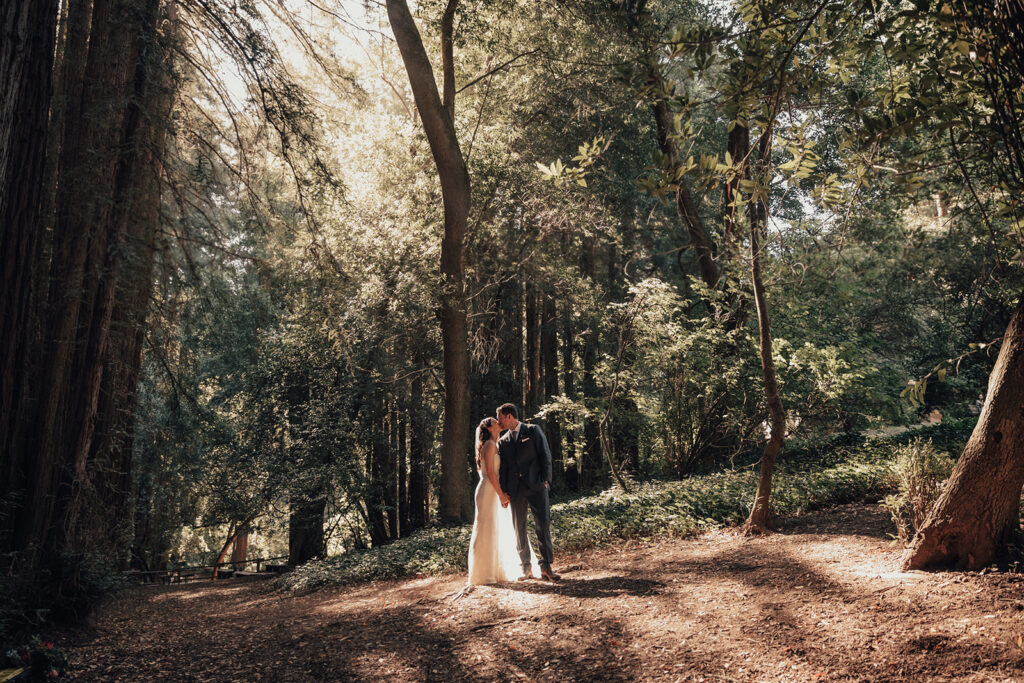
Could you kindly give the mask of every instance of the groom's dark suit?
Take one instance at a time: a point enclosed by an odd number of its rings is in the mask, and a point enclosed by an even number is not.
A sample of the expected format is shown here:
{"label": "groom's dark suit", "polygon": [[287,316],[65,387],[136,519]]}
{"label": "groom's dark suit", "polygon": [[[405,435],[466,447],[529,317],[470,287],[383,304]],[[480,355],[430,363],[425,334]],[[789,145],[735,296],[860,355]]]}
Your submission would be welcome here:
{"label": "groom's dark suit", "polygon": [[510,430],[499,439],[498,446],[500,459],[499,480],[502,489],[511,499],[510,505],[515,529],[518,553],[525,573],[529,573],[531,564],[527,529],[527,505],[533,513],[538,540],[541,569],[550,568],[553,558],[550,531],[550,517],[548,487],[552,477],[552,457],[545,437],[541,429],[535,425],[519,423],[518,439],[512,440]]}

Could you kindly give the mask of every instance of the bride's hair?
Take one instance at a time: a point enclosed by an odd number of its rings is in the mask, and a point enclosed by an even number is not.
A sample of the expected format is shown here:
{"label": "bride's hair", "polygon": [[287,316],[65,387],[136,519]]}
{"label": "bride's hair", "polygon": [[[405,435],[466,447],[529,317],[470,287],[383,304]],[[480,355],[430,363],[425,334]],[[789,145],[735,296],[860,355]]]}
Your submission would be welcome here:
{"label": "bride's hair", "polygon": [[481,453],[483,445],[490,437],[489,429],[492,423],[496,422],[495,417],[486,417],[479,423],[477,432],[476,455],[477,470],[483,469]]}

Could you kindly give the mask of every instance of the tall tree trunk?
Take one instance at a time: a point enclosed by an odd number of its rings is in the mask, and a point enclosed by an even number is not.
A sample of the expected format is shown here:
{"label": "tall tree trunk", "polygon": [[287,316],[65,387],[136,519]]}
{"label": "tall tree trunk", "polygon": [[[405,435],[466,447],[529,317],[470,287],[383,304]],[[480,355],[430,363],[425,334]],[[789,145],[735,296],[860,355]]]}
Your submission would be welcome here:
{"label": "tall tree trunk", "polygon": [[[554,296],[550,293],[545,293],[543,300],[543,311],[541,333],[541,353],[544,381],[544,401],[546,402],[558,394],[558,378],[557,357],[558,349],[557,328],[559,320]],[[560,422],[559,417],[555,416],[546,421],[545,432],[548,439],[552,457],[553,486],[561,485],[564,471]]]}
{"label": "tall tree trunk", "polygon": [[387,0],[386,4],[390,23],[407,71],[416,104],[440,179],[444,209],[444,230],[441,249],[441,266],[442,292],[440,305],[445,391],[445,414],[442,437],[441,472],[438,510],[442,523],[469,522],[473,512],[469,488],[470,429],[468,384],[469,367],[463,257],[465,236],[470,206],[470,180],[454,127],[454,104],[453,23],[457,0],[449,0],[442,19],[441,31],[444,98],[442,102],[431,65],[419,33],[405,0]]}
{"label": "tall tree trunk", "polygon": [[1019,537],[1019,508],[1024,477],[1024,336],[1024,294],[1005,332],[996,363],[990,375],[985,404],[970,438],[942,494],[903,557],[904,569],[921,569],[931,567],[950,567],[973,570],[989,565],[1005,545]]}
{"label": "tall tree trunk", "polygon": [[94,526],[105,527],[102,534],[111,549],[126,548],[134,508],[131,471],[137,389],[141,368],[145,331],[144,327],[152,286],[160,205],[160,159],[164,150],[165,130],[162,124],[168,118],[172,95],[170,82],[165,78],[161,88],[154,88],[144,101],[147,109],[146,128],[140,151],[141,156],[134,175],[138,185],[123,244],[125,264],[117,289],[108,342],[103,358],[103,373],[95,420],[96,437],[92,443],[89,458],[89,481],[97,498],[86,503],[96,519]]}
{"label": "tall tree trunk", "polygon": [[396,427],[390,401],[384,403],[384,411],[382,417],[382,434],[384,438],[383,467],[381,482],[383,493],[383,501],[386,512],[389,540],[396,540],[399,536],[399,517],[398,485],[397,476],[398,468],[397,464],[398,452],[396,440]]}
{"label": "tall tree trunk", "polygon": [[[519,275],[506,280],[501,289],[499,315],[499,335],[501,342],[499,357],[506,370],[500,379],[501,385],[498,393],[502,398],[502,402],[521,402],[526,379],[523,370],[523,351],[522,298]],[[491,406],[492,410],[498,406]]]}
{"label": "tall tree trunk", "polygon": [[235,536],[233,543],[230,561],[234,570],[244,570],[247,559],[247,554],[249,538],[249,531],[248,527],[243,527]]}
{"label": "tall tree trunk", "polygon": [[389,451],[385,428],[384,402],[375,397],[372,411],[370,416],[371,424],[371,434],[366,501],[368,528],[372,545],[377,546],[387,544],[389,540],[387,516],[387,499],[385,490],[391,481],[386,475],[388,467]]}
{"label": "tall tree trunk", "polygon": [[[580,483],[583,488],[587,488],[603,480],[603,456],[600,437],[599,421],[592,417],[584,418],[583,434],[584,440],[579,467]],[[594,321],[590,321],[584,342],[582,376],[582,398],[586,401],[596,399],[598,395],[598,388],[595,374],[600,340],[600,330]],[[594,283],[596,273],[594,247],[592,241],[588,239],[583,246],[583,271]]]}
{"label": "tall tree trunk", "polygon": [[[0,423],[0,501],[26,488],[26,472],[34,458],[21,440],[30,423],[29,378],[34,341],[31,335],[36,323],[36,294],[45,280],[44,273],[37,271],[38,254],[44,228],[40,218],[40,203],[43,197],[46,144],[57,7],[57,0],[6,0],[0,8],[0,122],[0,294]],[[0,550],[18,548],[17,542],[3,531],[0,535]]]}
{"label": "tall tree trunk", "polygon": [[426,458],[426,423],[424,418],[423,397],[423,382],[421,374],[416,374],[411,382],[408,418],[410,427],[409,443],[409,525],[411,529],[423,528],[428,520],[428,470]]}
{"label": "tall tree trunk", "polygon": [[33,542],[54,552],[64,546],[76,483],[87,454],[100,377],[96,370],[105,343],[116,270],[107,259],[117,231],[127,197],[126,183],[131,179],[132,158],[137,152],[138,109],[135,99],[146,71],[138,69],[143,21],[154,5],[140,0],[95,0],[92,10],[92,26],[79,115],[65,117],[65,144],[61,150],[59,186],[50,273],[51,284],[46,327],[47,344],[40,374],[41,400],[35,412],[32,462],[27,472],[25,504],[15,524],[16,544],[24,547]]}
{"label": "tall tree trunk", "polygon": [[[759,328],[759,346],[766,403],[769,411],[770,435],[762,456],[758,484],[753,507],[744,528],[746,534],[762,533],[768,529],[770,514],[770,498],[775,461],[784,444],[786,416],[778,390],[769,317],[761,271],[761,232],[766,220],[766,211],[762,202],[753,200],[748,206],[752,284]],[[767,164],[769,146],[762,143],[760,159]],[[766,142],[770,138],[766,135],[762,140]]]}
{"label": "tall tree trunk", "polygon": [[396,452],[398,460],[398,494],[399,516],[399,535],[404,536],[408,535],[410,523],[410,517],[408,487],[408,466],[407,435],[406,431],[407,425],[406,412],[402,410],[396,410],[394,417],[397,427],[397,435]]}
{"label": "tall tree trunk", "polygon": [[[88,488],[95,493],[96,506],[108,517],[97,518],[87,532],[93,538],[107,538],[115,549],[126,534],[127,515],[116,513],[128,511],[130,450],[122,447],[119,462],[110,461],[110,453],[92,448],[95,436],[102,443],[106,434],[96,431],[97,425],[115,430],[133,421],[135,392],[141,348],[130,356],[110,355],[107,350],[111,326],[123,330],[124,323],[141,324],[149,294],[155,236],[159,212],[159,189],[147,166],[160,132],[149,129],[169,113],[169,102],[158,104],[166,99],[153,82],[153,73],[163,61],[157,47],[156,29],[160,0],[146,0],[133,53],[135,57],[132,91],[128,98],[113,190],[113,204],[106,218],[110,222],[107,254],[95,254],[93,261],[105,263],[100,282],[92,285],[93,296],[82,304],[91,308],[92,328],[80,363],[83,394],[70,424],[77,434],[70,456],[75,465],[73,496],[64,524],[72,535],[77,531],[79,513],[88,503],[74,491]],[[128,413],[126,422],[107,423],[98,412],[104,379],[114,384],[115,400]],[[132,328],[124,344],[118,344],[117,352],[132,352],[138,332]],[[105,466],[96,467],[96,477],[86,470],[92,453],[94,462],[101,457]],[[135,295],[136,310],[125,309],[129,292]],[[124,257],[140,247],[137,260]],[[125,378],[109,377],[110,373],[127,372]]]}
{"label": "tall tree trunk", "polygon": [[540,313],[538,303],[538,294],[534,286],[528,285],[526,289],[525,300],[526,374],[524,413],[523,419],[535,412],[539,406],[542,400],[541,366]]}
{"label": "tall tree trunk", "polygon": [[298,566],[318,557],[323,558],[325,554],[324,523],[324,515],[326,507],[326,499],[322,497],[304,498],[292,501],[290,509],[289,524],[289,557],[288,562],[290,566]]}
{"label": "tall tree trunk", "polygon": [[[561,321],[563,333],[562,337],[561,354],[562,386],[565,396],[573,400],[577,399],[575,387],[575,332],[571,308],[568,304],[562,307]],[[575,443],[575,421],[567,420],[563,445],[563,462],[570,457],[576,460]],[[567,487],[571,490],[575,491],[579,489],[579,468],[570,469],[565,466],[564,471]]]}

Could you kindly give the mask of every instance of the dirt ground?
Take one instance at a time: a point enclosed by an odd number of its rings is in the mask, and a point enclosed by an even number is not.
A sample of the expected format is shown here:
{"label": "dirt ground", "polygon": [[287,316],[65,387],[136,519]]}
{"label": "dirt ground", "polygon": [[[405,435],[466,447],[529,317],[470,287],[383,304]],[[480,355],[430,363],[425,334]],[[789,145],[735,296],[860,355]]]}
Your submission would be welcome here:
{"label": "dirt ground", "polygon": [[441,681],[620,681],[1024,681],[1024,653],[1018,640],[1024,633],[1024,575],[998,573],[908,573],[897,571],[899,551],[889,543],[890,522],[878,506],[852,505],[785,520],[779,533],[748,540],[726,530],[687,540],[632,543],[555,559],[564,579],[555,585],[539,581],[479,587],[460,595],[465,576],[376,583],[296,595],[275,590],[269,581],[258,579],[131,589],[100,610],[91,629],[68,635],[62,643],[74,659],[74,680],[163,681],[333,681],[356,680]]}

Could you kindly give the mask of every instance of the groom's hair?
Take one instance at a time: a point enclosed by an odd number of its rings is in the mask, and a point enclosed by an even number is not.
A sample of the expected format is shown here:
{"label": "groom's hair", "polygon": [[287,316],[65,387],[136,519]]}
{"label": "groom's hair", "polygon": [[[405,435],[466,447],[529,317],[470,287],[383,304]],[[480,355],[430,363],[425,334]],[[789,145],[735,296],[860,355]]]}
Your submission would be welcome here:
{"label": "groom's hair", "polygon": [[518,416],[516,406],[510,403],[505,403],[497,409],[498,413],[504,415],[510,415],[518,421]]}

